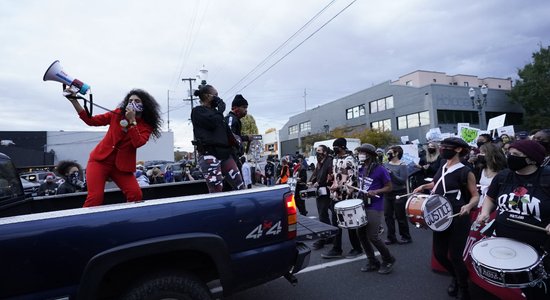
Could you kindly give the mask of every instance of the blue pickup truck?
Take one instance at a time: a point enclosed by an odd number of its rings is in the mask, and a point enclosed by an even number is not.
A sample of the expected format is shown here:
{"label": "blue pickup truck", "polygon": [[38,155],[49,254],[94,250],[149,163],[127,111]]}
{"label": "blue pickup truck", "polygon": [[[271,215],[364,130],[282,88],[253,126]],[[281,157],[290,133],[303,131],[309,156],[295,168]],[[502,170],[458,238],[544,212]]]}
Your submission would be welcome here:
{"label": "blue pickup truck", "polygon": [[293,196],[286,185],[214,194],[208,194],[205,181],[183,182],[143,187],[144,201],[128,204],[118,189],[106,192],[105,205],[91,208],[81,208],[85,198],[85,193],[30,198],[25,196],[16,169],[8,157],[0,153],[0,299],[212,299],[212,283],[223,290],[222,295],[230,295],[236,292],[283,276],[295,283],[294,274],[307,266],[311,249],[297,239],[297,214]]}

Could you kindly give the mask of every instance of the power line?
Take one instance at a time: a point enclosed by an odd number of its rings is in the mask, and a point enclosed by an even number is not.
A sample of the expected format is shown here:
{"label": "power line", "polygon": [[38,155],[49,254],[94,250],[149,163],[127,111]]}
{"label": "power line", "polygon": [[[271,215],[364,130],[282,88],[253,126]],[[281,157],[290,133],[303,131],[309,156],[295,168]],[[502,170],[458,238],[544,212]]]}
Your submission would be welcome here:
{"label": "power line", "polygon": [[224,93],[224,97],[226,95],[238,85],[246,79],[254,72],[265,65],[269,59],[279,52],[284,47],[293,39],[306,28],[315,20],[327,9],[337,0],[333,0],[324,7],[300,28],[276,49],[272,52],[257,65],[242,78],[228,90]]}
{"label": "power line", "polygon": [[327,25],[338,16],[358,0],[353,0],[353,1],[341,10],[334,16],[326,22],[320,27],[312,33],[301,42],[282,57],[274,63],[267,69],[261,73],[257,76],[251,81],[239,90],[236,92],[238,93],[240,92],[250,85],[267,72],[285,58],[304,43],[308,40],[319,31]]}

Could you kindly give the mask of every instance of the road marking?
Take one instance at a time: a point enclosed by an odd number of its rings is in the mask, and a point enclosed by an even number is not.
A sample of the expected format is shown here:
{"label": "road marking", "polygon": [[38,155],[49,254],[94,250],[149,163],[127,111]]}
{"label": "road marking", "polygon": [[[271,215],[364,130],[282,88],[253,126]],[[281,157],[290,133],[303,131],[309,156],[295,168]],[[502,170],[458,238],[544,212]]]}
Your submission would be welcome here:
{"label": "road marking", "polygon": [[[296,274],[300,274],[318,270],[321,269],[332,267],[364,259],[366,258],[365,254],[362,255],[351,259],[345,258],[344,258],[329,262],[315,265],[305,268]],[[381,255],[380,254],[379,252],[375,252],[376,257],[377,256]]]}

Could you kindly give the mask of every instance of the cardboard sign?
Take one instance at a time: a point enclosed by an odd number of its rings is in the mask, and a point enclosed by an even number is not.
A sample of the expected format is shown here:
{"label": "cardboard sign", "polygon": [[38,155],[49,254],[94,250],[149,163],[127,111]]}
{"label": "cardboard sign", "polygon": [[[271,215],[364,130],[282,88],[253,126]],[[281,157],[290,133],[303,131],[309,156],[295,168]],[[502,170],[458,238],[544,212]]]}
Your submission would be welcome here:
{"label": "cardboard sign", "polygon": [[442,141],[440,128],[431,128],[426,134],[426,139],[429,141]]}
{"label": "cardboard sign", "polygon": [[471,146],[476,146],[476,141],[481,131],[477,128],[465,126],[462,127],[458,128],[458,136],[468,143]]}
{"label": "cardboard sign", "polygon": [[515,135],[514,126],[512,125],[507,126],[501,127],[497,129],[498,135],[499,137],[503,135],[503,134],[507,134],[510,137],[514,137]]}
{"label": "cardboard sign", "polygon": [[487,128],[488,131],[502,127],[506,124],[505,123],[506,114],[503,114],[496,117],[489,119],[489,120]]}
{"label": "cardboard sign", "polygon": [[409,140],[409,136],[402,136],[400,137],[401,141],[402,144],[406,144]]}
{"label": "cardboard sign", "polygon": [[420,159],[419,157],[418,148],[417,144],[405,144],[407,145],[403,145],[399,146],[403,149],[403,156],[401,160],[403,162],[407,164],[408,165],[412,163],[417,164],[418,164]]}

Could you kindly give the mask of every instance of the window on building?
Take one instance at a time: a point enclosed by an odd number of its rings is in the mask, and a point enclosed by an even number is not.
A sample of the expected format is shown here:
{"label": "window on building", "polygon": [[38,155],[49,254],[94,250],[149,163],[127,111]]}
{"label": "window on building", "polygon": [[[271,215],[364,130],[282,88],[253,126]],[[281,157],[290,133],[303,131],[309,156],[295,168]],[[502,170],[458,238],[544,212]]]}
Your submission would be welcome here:
{"label": "window on building", "polygon": [[359,105],[354,107],[346,109],[346,119],[351,119],[358,118],[365,115],[365,105]]}
{"label": "window on building", "polygon": [[408,86],[413,86],[413,81],[411,80],[408,81],[407,80],[405,85]]}
{"label": "window on building", "polygon": [[369,102],[370,112],[371,114],[374,113],[394,108],[394,101],[393,96],[390,96]]}
{"label": "window on building", "polygon": [[398,130],[409,128],[411,128],[428,125],[430,124],[429,112],[427,111],[422,111],[424,112],[420,112],[397,117],[397,120]]}
{"label": "window on building", "polygon": [[467,87],[469,86],[469,82],[464,82],[464,86]]}
{"label": "window on building", "polygon": [[371,122],[371,127],[373,130],[386,131],[391,131],[391,120],[389,119],[379,121]]}
{"label": "window on building", "polygon": [[296,134],[298,133],[298,125],[291,125],[293,126],[289,126],[289,135]]}
{"label": "window on building", "polygon": [[479,117],[478,112],[474,111],[466,111],[444,110],[438,110],[437,113],[438,123],[443,124],[469,123],[472,124],[479,124]]}
{"label": "window on building", "polygon": [[301,123],[300,124],[300,132],[304,132],[312,130],[311,129],[311,122],[309,121]]}

